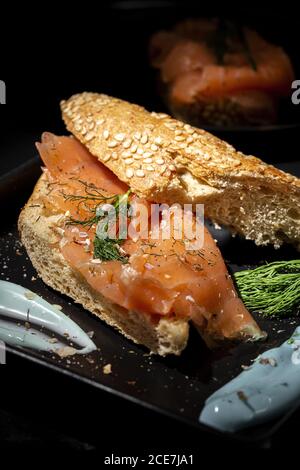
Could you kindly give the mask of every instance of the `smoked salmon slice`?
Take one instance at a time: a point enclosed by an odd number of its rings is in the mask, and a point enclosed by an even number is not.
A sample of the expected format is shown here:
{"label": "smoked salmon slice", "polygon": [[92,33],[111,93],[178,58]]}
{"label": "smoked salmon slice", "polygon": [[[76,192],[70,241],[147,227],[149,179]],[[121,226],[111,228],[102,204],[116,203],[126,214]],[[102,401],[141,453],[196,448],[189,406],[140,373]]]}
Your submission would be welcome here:
{"label": "smoked salmon slice", "polygon": [[[228,39],[228,49],[224,54],[222,64],[218,63],[218,58],[209,40],[212,33],[216,28],[216,22],[211,22],[209,28],[204,21],[191,21],[178,26],[173,33],[159,32],[151,40],[150,51],[153,65],[161,69],[162,79],[165,83],[172,82],[174,87],[174,95],[179,85],[176,80],[184,80],[187,84],[189,75],[197,77],[198,87],[193,92],[208,95],[221,95],[230,92],[255,89],[282,95],[290,92],[291,82],[294,78],[294,73],[291,61],[283,49],[267,42],[256,32],[244,27],[244,34],[255,68],[250,62],[238,39],[234,36]],[[179,97],[183,99],[183,93]]]}
{"label": "smoked salmon slice", "polygon": [[[250,113],[248,120],[255,119],[255,112],[258,113],[257,120],[263,122],[276,120],[278,99],[289,96],[294,75],[294,70],[289,57],[281,47],[270,43],[263,38],[255,31],[228,21],[199,19],[201,20],[187,20],[177,25],[170,31],[159,31],[152,36],[150,43],[150,59],[153,67],[158,69],[161,83],[161,91],[172,112],[180,115],[180,107],[189,106],[199,103],[203,106],[213,103],[230,103],[232,109],[237,107],[236,113]],[[250,97],[245,106],[245,93]]]}
{"label": "smoked salmon slice", "polygon": [[[170,217],[170,238],[165,240],[162,236],[163,223],[160,217],[145,235],[141,230],[138,238],[130,235],[118,246],[123,259],[103,260],[95,258],[93,246],[96,235],[96,224],[91,217],[98,206],[118,195],[129,193],[127,186],[94,157],[88,151],[81,143],[72,137],[59,137],[46,132],[37,147],[46,167],[45,171],[49,182],[49,190],[45,211],[66,214],[59,231],[60,235],[59,247],[63,256],[73,269],[80,273],[91,287],[112,302],[126,309],[151,315],[154,322],[163,316],[168,317],[184,317],[192,321],[208,343],[225,339],[257,339],[262,337],[262,332],[238,296],[220,252],[210,234],[204,226],[204,242],[201,249],[188,250],[184,240],[176,239],[174,235],[174,219]],[[153,215],[153,207],[149,202],[130,194],[129,201],[131,207],[143,207],[143,218],[139,218],[139,227],[145,223],[146,227],[150,227],[150,220]],[[135,221],[137,216],[133,211],[131,222]],[[91,223],[85,223],[89,219]]]}

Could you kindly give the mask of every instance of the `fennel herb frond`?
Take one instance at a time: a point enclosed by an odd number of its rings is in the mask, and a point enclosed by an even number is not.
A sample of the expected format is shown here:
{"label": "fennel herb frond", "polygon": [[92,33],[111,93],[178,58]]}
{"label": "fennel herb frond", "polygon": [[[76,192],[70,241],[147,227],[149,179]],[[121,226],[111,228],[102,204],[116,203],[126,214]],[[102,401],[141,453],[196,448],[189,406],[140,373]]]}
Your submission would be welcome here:
{"label": "fennel herb frond", "polygon": [[240,295],[247,308],[251,311],[258,312],[269,317],[283,317],[292,315],[296,315],[300,313],[300,260],[294,260],[290,261],[282,261],[274,262],[264,265],[252,270],[246,270],[234,273],[234,276]]}

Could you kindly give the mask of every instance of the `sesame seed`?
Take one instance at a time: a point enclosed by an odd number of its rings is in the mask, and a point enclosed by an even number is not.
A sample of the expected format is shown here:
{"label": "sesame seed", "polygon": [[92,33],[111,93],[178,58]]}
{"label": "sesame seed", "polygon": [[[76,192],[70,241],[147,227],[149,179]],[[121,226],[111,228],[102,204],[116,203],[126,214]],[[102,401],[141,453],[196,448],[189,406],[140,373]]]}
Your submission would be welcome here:
{"label": "sesame seed", "polygon": [[74,127],[75,131],[80,132],[81,130],[81,125],[80,124],[76,124]]}
{"label": "sesame seed", "polygon": [[182,143],[178,146],[183,149],[187,147],[187,143],[185,142]]}
{"label": "sesame seed", "polygon": [[124,141],[123,146],[125,149],[129,148],[131,146],[132,140],[130,139],[128,139]]}
{"label": "sesame seed", "polygon": [[156,151],[158,150],[158,146],[154,144],[151,145],[151,150]]}
{"label": "sesame seed", "polygon": [[106,154],[103,158],[103,161],[106,162],[110,159],[111,155],[110,154]]}
{"label": "sesame seed", "polygon": [[186,143],[192,143],[194,140],[192,136],[189,136],[186,141],[188,142]]}
{"label": "sesame seed", "polygon": [[152,153],[150,152],[144,152],[144,158],[147,158],[152,156]]}
{"label": "sesame seed", "polygon": [[95,136],[93,132],[88,132],[85,137],[86,142],[87,141],[91,141]]}
{"label": "sesame seed", "polygon": [[179,141],[184,141],[185,139],[185,137],[184,136],[176,135],[175,138],[175,140],[181,142]]}
{"label": "sesame seed", "polygon": [[135,144],[133,144],[130,149],[131,152],[134,153],[137,151],[137,145]]}
{"label": "sesame seed", "polygon": [[121,154],[122,158],[127,158],[131,157],[131,153],[128,151],[123,151]]}
{"label": "sesame seed", "polygon": [[141,138],[141,133],[140,132],[136,132],[134,135],[134,138],[139,141]]}
{"label": "sesame seed", "polygon": [[166,171],[167,167],[164,165],[160,168],[159,172],[161,175]]}
{"label": "sesame seed", "polygon": [[165,163],[164,159],[160,158],[158,158],[157,157],[156,162],[158,165],[163,165]]}
{"label": "sesame seed", "polygon": [[149,171],[154,171],[154,167],[152,165],[148,165],[147,167],[146,165],[146,169]]}
{"label": "sesame seed", "polygon": [[135,160],[139,160],[143,158],[143,156],[137,153],[133,155],[133,157]]}
{"label": "sesame seed", "polygon": [[118,156],[117,152],[113,152],[112,154],[112,158],[115,160],[119,159],[118,158]]}
{"label": "sesame seed", "polygon": [[135,173],[137,177],[144,177],[145,175],[144,171],[141,169],[137,169]]}
{"label": "sesame seed", "polygon": [[163,113],[152,113],[156,118],[160,119],[164,119],[169,117],[167,114]]}
{"label": "sesame seed", "polygon": [[97,125],[101,125],[104,124],[105,120],[106,119],[97,119],[96,122]]}
{"label": "sesame seed", "polygon": [[125,134],[123,133],[119,133],[114,136],[117,141],[122,142],[124,140],[125,136]]}
{"label": "sesame seed", "polygon": [[175,130],[176,128],[176,126],[172,123],[168,123],[168,122],[164,124],[165,126],[166,127],[171,130]]}
{"label": "sesame seed", "polygon": [[132,164],[134,160],[132,159],[134,158],[129,158],[127,159],[123,162],[127,165],[128,165]]}
{"label": "sesame seed", "polygon": [[144,134],[141,139],[141,142],[142,144],[146,144],[148,141],[148,135],[146,134]]}
{"label": "sesame seed", "polygon": [[159,145],[162,144],[162,140],[161,137],[156,137],[154,141],[155,143],[155,144]]}
{"label": "sesame seed", "polygon": [[218,167],[222,169],[227,169],[229,166],[227,164],[220,163],[219,162]]}
{"label": "sesame seed", "polygon": [[113,148],[117,146],[119,144],[115,141],[113,140],[109,142],[108,145],[109,148]]}
{"label": "sesame seed", "polygon": [[137,151],[137,152],[139,155],[143,155],[144,152],[142,148],[138,148]]}
{"label": "sesame seed", "polygon": [[127,178],[131,178],[134,174],[133,170],[131,168],[127,168],[129,169],[126,169],[126,176]]}
{"label": "sesame seed", "polygon": [[144,158],[144,163],[152,163],[153,161],[154,160],[150,157],[145,159]]}
{"label": "sesame seed", "polygon": [[103,133],[103,137],[106,141],[108,139],[109,135],[109,131],[108,130],[104,130]]}
{"label": "sesame seed", "polygon": [[94,122],[90,122],[89,126],[88,127],[89,130],[93,130],[95,126],[95,123]]}
{"label": "sesame seed", "polygon": [[172,164],[170,165],[169,166],[169,170],[171,171],[175,171],[176,169],[176,167]]}
{"label": "sesame seed", "polygon": [[179,136],[180,135],[182,134],[182,130],[178,129],[175,130],[175,135]]}
{"label": "sesame seed", "polygon": [[86,127],[82,127],[81,131],[81,135],[85,136],[84,135],[88,132],[87,131]]}

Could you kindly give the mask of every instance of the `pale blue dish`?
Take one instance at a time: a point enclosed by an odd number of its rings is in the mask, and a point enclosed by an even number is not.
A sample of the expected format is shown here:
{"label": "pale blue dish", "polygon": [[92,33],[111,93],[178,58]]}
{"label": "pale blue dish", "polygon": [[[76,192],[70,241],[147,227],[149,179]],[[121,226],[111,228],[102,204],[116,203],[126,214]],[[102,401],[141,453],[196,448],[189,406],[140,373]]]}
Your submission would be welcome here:
{"label": "pale blue dish", "polygon": [[211,395],[207,400],[199,418],[200,422],[221,431],[235,432],[279,417],[296,405],[300,400],[300,327],[297,327],[291,338],[283,343],[280,347],[268,350],[256,358],[252,365],[224,386]]}
{"label": "pale blue dish", "polygon": [[[89,336],[73,321],[60,310],[58,306],[52,305],[36,294],[29,290],[19,285],[10,282],[0,281],[0,340],[9,345],[49,352],[58,353],[67,347],[68,343],[72,342],[73,347],[67,351],[73,354],[86,354],[95,350],[96,346]],[[53,334],[49,337],[49,331]],[[55,333],[58,337],[56,340]]]}

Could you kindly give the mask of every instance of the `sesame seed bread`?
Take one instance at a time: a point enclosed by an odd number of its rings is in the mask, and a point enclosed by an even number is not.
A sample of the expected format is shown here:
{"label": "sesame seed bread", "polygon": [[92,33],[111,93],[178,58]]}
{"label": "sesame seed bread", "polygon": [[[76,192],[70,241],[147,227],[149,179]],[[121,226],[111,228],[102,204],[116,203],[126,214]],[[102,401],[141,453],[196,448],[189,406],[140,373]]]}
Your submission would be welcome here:
{"label": "sesame seed bread", "polygon": [[149,315],[128,311],[110,302],[104,297],[89,286],[81,275],[70,267],[59,250],[58,243],[60,238],[56,232],[58,220],[63,214],[50,215],[44,212],[43,203],[43,198],[47,197],[49,189],[45,175],[42,174],[29,200],[20,215],[18,224],[21,240],[35,268],[45,283],[54,289],[68,296],[104,321],[118,330],[124,335],[136,343],[142,344],[154,353],[164,356],[170,354],[179,355],[186,345],[189,334],[189,322],[184,319],[173,320],[165,318],[155,319]]}
{"label": "sesame seed bread", "polygon": [[152,201],[170,203],[204,203],[206,216],[214,222],[228,226],[234,233],[238,233],[260,245],[272,244],[277,248],[284,242],[292,243],[299,248],[300,244],[300,180],[271,166],[252,156],[247,156],[237,151],[230,145],[207,132],[176,120],[164,114],[147,112],[144,108],[106,95],[93,93],[83,93],[73,96],[68,100],[61,103],[62,114],[68,130],[86,146],[92,154],[108,167],[138,195]]}

